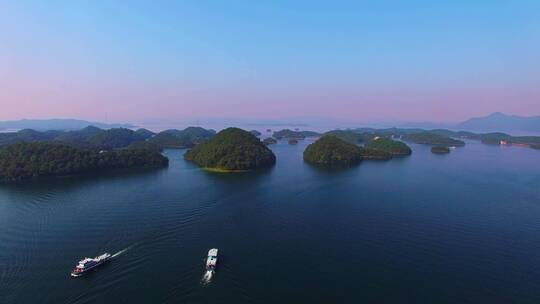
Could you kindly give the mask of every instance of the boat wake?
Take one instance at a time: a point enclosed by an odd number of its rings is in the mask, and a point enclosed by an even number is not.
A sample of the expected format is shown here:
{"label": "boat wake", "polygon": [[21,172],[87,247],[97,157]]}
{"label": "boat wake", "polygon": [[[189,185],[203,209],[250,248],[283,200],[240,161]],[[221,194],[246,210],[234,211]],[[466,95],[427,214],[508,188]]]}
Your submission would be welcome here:
{"label": "boat wake", "polygon": [[202,279],[202,283],[205,284],[211,283],[210,282],[213,276],[213,272],[211,271],[207,271],[204,275]]}
{"label": "boat wake", "polygon": [[119,251],[114,254],[113,254],[111,258],[115,258],[126,252],[134,246],[135,245],[130,245],[132,246],[129,246]]}

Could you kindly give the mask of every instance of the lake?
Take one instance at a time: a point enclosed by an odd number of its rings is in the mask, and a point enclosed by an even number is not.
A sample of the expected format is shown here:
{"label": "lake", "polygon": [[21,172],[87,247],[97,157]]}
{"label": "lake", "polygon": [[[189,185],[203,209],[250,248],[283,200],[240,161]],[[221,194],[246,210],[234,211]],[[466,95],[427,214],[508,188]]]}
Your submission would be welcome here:
{"label": "lake", "polygon": [[[145,172],[44,180],[0,186],[0,303],[373,303],[540,303],[540,151],[526,148],[490,146],[472,141],[446,155],[433,155],[428,146],[412,145],[413,155],[388,161],[366,161],[348,170],[321,170],[302,162],[302,153],[310,139],[294,146],[283,141],[271,147],[277,155],[277,165],[269,170],[230,174],[206,172],[182,159],[183,150],[167,150],[163,153],[171,160],[169,168]],[[70,278],[70,271],[83,256],[97,256],[104,252],[119,253],[109,264],[81,278]],[[202,284],[206,254],[213,247],[219,248],[220,258],[216,275],[210,284]]]}

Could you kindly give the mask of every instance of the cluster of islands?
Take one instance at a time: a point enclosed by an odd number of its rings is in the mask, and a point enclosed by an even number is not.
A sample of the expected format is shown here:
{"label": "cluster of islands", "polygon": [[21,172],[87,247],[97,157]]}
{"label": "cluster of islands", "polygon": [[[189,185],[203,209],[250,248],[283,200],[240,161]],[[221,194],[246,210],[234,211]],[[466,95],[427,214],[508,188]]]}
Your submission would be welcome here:
{"label": "cluster of islands", "polygon": [[272,136],[261,139],[262,134],[255,130],[248,131],[237,128],[228,128],[219,132],[199,127],[189,127],[183,130],[172,129],[156,133],[146,129],[111,128],[106,130],[90,126],[79,130],[67,131],[39,131],[26,129],[16,132],[0,133],[0,182],[17,181],[49,176],[66,176],[133,168],[159,168],[168,166],[168,160],[161,152],[165,149],[190,149],[184,154],[184,158],[207,170],[223,172],[238,172],[270,167],[276,163],[276,156],[269,147],[281,140],[286,140],[291,146],[308,137],[317,138],[313,143],[307,146],[303,154],[304,161],[317,166],[328,167],[349,167],[364,160],[389,160],[395,157],[405,157],[413,152],[407,142],[432,146],[432,152],[438,154],[450,153],[451,148],[465,146],[463,139],[479,140],[486,144],[527,146],[536,149],[540,149],[540,136],[513,136],[503,133],[477,133],[439,129],[434,130],[393,128],[383,129],[363,128],[331,131],[323,133],[287,129],[273,132]]}

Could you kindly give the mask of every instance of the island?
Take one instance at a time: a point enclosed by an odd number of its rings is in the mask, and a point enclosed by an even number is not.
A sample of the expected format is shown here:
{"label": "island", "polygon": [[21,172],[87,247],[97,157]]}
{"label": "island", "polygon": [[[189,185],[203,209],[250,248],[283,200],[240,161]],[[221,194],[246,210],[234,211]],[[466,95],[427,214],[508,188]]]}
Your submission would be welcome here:
{"label": "island", "polygon": [[298,144],[298,140],[296,139],[289,139],[288,142],[288,144],[293,145]]}
{"label": "island", "polygon": [[311,164],[327,167],[347,167],[359,163],[362,159],[362,152],[360,148],[335,136],[329,135],[324,135],[315,142],[307,146],[303,154],[303,160]]}
{"label": "island", "polygon": [[273,133],[273,137],[277,139],[303,139],[307,137],[317,137],[321,135],[322,134],[312,131],[294,131],[289,129],[285,129]]}
{"label": "island", "polygon": [[93,126],[89,126],[79,130],[65,131],[39,131],[28,129],[7,133],[0,133],[0,146],[5,146],[11,144],[24,142],[28,143],[35,142],[55,142],[64,144],[83,149],[110,150],[125,148],[133,144],[147,141],[157,145],[160,149],[167,148],[189,148],[212,137],[216,131],[204,129],[199,127],[189,127],[183,130],[167,130],[156,134],[146,129],[139,129],[135,131],[125,128],[101,129]]}
{"label": "island", "polygon": [[411,154],[412,152],[411,148],[403,142],[397,141],[391,139],[380,137],[376,137],[370,141],[365,144],[365,148],[382,151],[387,152],[393,156],[406,156]]}
{"label": "island", "polygon": [[326,135],[332,135],[350,143],[355,144],[362,141],[363,139],[362,134],[355,132],[351,130],[333,130],[325,133],[323,134]]}
{"label": "island", "polygon": [[148,140],[161,148],[179,149],[186,148],[191,148],[198,144],[206,141],[211,138],[215,135],[215,131],[210,129],[206,129],[199,127],[188,127],[187,129],[181,130],[172,129],[163,131],[157,134]]}
{"label": "island", "polygon": [[448,147],[453,146],[457,147],[464,146],[465,142],[450,137],[435,133],[429,132],[422,132],[418,133],[415,133],[403,135],[404,140],[419,144],[431,145],[436,146],[446,146]]}
{"label": "island", "polygon": [[256,130],[253,130],[249,131],[250,133],[257,137],[261,136],[261,132],[260,132]]}
{"label": "island", "polygon": [[146,140],[156,135],[155,133],[147,129],[141,128],[140,128],[136,130],[135,133],[142,137],[145,141]]}
{"label": "island", "polygon": [[389,160],[393,157],[391,153],[386,151],[381,150],[362,147],[361,150],[362,159],[367,160]]}
{"label": "island", "polygon": [[184,154],[184,158],[195,163],[201,167],[212,171],[229,172],[246,171],[265,167],[269,167],[275,164],[276,158],[273,152],[254,135],[244,130],[237,128],[228,128],[219,132],[213,137],[207,141],[197,145]]}
{"label": "island", "polygon": [[435,154],[445,154],[450,153],[450,148],[443,146],[435,146],[431,148],[431,152]]}
{"label": "island", "polygon": [[0,181],[5,182],[17,181],[49,176],[65,176],[108,171],[131,168],[159,168],[168,166],[168,159],[158,152],[145,149],[125,149],[110,151],[87,150],[56,142],[35,142],[31,143],[18,143],[6,146],[0,149]]}
{"label": "island", "polygon": [[262,142],[266,145],[270,145],[278,143],[277,142],[277,140],[271,137],[267,137],[269,138],[265,138]]}

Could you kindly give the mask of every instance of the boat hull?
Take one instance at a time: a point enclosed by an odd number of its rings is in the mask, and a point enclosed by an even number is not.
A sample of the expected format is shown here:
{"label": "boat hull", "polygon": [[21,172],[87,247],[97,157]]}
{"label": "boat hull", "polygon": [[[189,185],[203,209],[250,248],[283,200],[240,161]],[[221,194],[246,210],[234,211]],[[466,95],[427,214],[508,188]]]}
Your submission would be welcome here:
{"label": "boat hull", "polygon": [[74,277],[79,277],[84,275],[92,270],[93,270],[105,264],[110,261],[111,258],[109,257],[92,266],[79,272],[71,272],[71,276]]}

